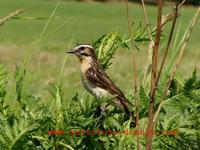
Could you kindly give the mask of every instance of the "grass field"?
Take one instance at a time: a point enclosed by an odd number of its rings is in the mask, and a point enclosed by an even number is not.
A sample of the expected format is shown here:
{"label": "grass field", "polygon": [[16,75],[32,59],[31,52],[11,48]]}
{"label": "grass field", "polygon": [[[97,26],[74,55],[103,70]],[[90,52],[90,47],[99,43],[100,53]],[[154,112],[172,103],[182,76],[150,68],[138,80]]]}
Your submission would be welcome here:
{"label": "grass field", "polygon": [[[10,79],[13,79],[14,66],[22,64],[25,58],[29,55],[28,62],[26,67],[27,71],[24,86],[24,90],[30,93],[45,95],[48,97],[48,92],[49,83],[57,79],[65,58],[66,62],[64,72],[62,77],[62,81],[67,95],[74,95],[76,91],[84,91],[80,84],[80,76],[79,65],[77,59],[70,56],[66,56],[65,52],[69,45],[70,41],[72,41],[71,48],[78,43],[90,43],[100,37],[102,35],[117,30],[123,35],[127,35],[127,23],[125,9],[124,5],[121,3],[92,3],[70,2],[63,2],[59,3],[54,15],[52,19],[49,23],[43,35],[41,33],[48,19],[57,5],[56,1],[28,0],[0,0],[0,17],[2,18],[11,12],[18,9],[25,9],[25,12],[19,16],[26,17],[30,17],[35,18],[40,17],[44,19],[35,19],[31,20],[23,19],[13,19],[0,27],[0,63],[5,65],[9,74]],[[132,79],[133,73],[131,51],[119,50],[116,55],[113,61],[113,64],[108,71],[112,78],[125,92],[132,88]],[[199,38],[200,28],[196,27],[191,37],[186,53],[179,69],[179,73],[182,80],[191,73],[191,70],[196,67],[200,70],[200,62],[196,63],[200,51]],[[181,38],[186,28],[196,9],[193,7],[184,7],[178,22],[177,27],[180,26],[179,39]],[[141,5],[134,3],[130,5],[132,18],[134,24],[134,29],[136,30],[140,22],[143,22],[143,14]],[[142,49],[137,54],[137,58],[139,62],[138,67],[140,71],[143,69],[146,58],[146,49],[145,45],[141,44],[138,46]],[[151,27],[155,26],[156,10],[155,6],[147,6]],[[165,12],[169,11],[172,6],[165,6]],[[167,37],[168,29],[163,33]],[[121,80],[124,76],[126,80]],[[11,87],[13,87],[12,83],[9,83]],[[8,95],[12,97],[12,92]],[[41,38],[40,42],[36,42]]]}

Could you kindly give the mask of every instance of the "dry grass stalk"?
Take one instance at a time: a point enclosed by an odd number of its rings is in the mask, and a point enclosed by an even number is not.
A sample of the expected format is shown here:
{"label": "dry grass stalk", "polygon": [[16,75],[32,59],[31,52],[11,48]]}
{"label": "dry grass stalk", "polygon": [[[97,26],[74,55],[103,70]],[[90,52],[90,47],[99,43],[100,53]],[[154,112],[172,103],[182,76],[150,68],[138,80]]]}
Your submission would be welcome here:
{"label": "dry grass stalk", "polygon": [[[152,57],[152,51],[154,44],[155,43],[151,41],[151,38],[150,41],[148,49],[147,62],[145,68],[143,80],[143,85],[146,85],[146,83],[145,83],[148,73],[149,68],[151,68],[151,64],[152,65],[150,61]],[[161,26],[161,30],[163,30],[164,26],[170,21],[174,18],[175,18],[175,16],[174,12],[171,12],[167,14],[162,16]],[[157,29],[157,27],[156,27],[150,32],[152,33],[156,31]],[[179,5],[179,9],[180,7],[181,6],[183,5]],[[178,16],[180,15],[178,14],[177,14]]]}
{"label": "dry grass stalk", "polygon": [[154,44],[153,38],[151,34],[150,26],[148,25],[150,25],[149,22],[146,9],[145,6],[144,0],[141,0],[144,14],[145,22],[147,28],[148,34],[150,41],[150,42],[147,52],[147,62],[145,66],[145,70],[144,68],[145,72],[144,70],[143,85],[146,83],[144,83],[146,79],[147,73],[149,67],[148,63],[149,65],[150,60],[152,57],[152,51]]}
{"label": "dry grass stalk", "polygon": [[174,17],[170,33],[168,40],[166,50],[165,48],[164,54],[161,65],[159,70],[158,75],[156,79],[155,88],[153,90],[153,95],[154,95],[159,81],[164,65],[166,61],[167,56],[169,49],[169,48],[171,44],[172,38],[174,31],[175,26],[178,15],[178,7],[179,9],[178,1],[177,3],[174,10]]}
{"label": "dry grass stalk", "polygon": [[[138,91],[137,76],[137,69],[136,58],[134,50],[133,51],[132,58],[133,62],[134,78],[134,89],[135,99],[136,115],[136,130],[139,130],[139,100]],[[127,19],[128,23],[128,28],[131,40],[131,45],[133,50],[134,49],[134,45],[135,47],[134,42],[133,33],[132,29],[130,16],[128,4],[128,0],[124,0],[126,8]],[[139,135],[137,135],[137,149],[139,150],[141,149]]]}
{"label": "dry grass stalk", "polygon": [[24,12],[24,10],[22,9],[18,10],[17,10],[11,13],[7,16],[2,19],[0,19],[0,27],[2,25],[9,20]]}
{"label": "dry grass stalk", "polygon": [[[147,131],[146,129],[147,135],[146,150],[150,150],[151,148],[153,136],[153,122],[154,106],[155,94],[154,96],[153,89],[154,89],[156,84],[157,73],[158,55],[158,50],[160,42],[161,33],[162,23],[162,14],[163,0],[159,0],[158,8],[157,19],[157,26],[155,42],[153,49],[152,65],[151,74],[151,78],[150,95],[149,107],[148,114],[148,118]],[[151,134],[148,134],[149,133]]]}

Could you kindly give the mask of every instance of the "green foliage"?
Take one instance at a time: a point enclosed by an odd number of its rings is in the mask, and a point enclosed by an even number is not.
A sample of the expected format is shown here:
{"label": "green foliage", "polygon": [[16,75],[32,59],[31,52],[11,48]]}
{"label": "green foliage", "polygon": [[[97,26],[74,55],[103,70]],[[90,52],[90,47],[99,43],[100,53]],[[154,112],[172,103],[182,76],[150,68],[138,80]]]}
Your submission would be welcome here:
{"label": "green foliage", "polygon": [[195,69],[192,75],[192,77],[187,80],[186,81],[184,87],[185,92],[188,92],[194,89],[199,89],[199,82],[195,82],[197,81],[197,74]]}
{"label": "green foliage", "polygon": [[[23,92],[23,88],[24,72],[21,76],[18,71],[24,69],[18,69],[16,76],[15,74],[17,87],[20,87],[20,90],[16,90],[16,97],[16,101],[22,106],[17,109],[11,105],[7,108],[3,107],[3,111],[0,112],[0,149],[72,149],[108,149],[112,148],[117,149],[123,149],[124,147],[132,149],[136,149],[136,140],[135,125],[130,126],[131,122],[125,115],[113,107],[109,107],[104,114],[103,120],[100,121],[100,125],[98,127],[94,127],[98,119],[94,116],[98,103],[91,97],[84,95],[76,94],[73,98],[65,97],[62,86],[58,83],[54,83],[51,85],[50,92],[52,96],[52,105],[46,104],[44,99],[33,94],[29,95]],[[178,144],[179,149],[198,149],[200,122],[200,96],[199,79],[197,78],[196,71],[194,71],[193,75],[185,81],[184,85],[178,83],[178,81],[174,79],[171,85],[169,94],[164,103],[163,108],[160,113],[156,127],[156,135],[154,139],[153,146],[154,149],[176,149]],[[146,90],[142,87],[140,89],[140,123],[141,131],[145,132],[146,127],[148,104],[149,97]],[[1,92],[6,90],[6,82],[7,76],[2,66],[1,67],[1,76],[0,80],[1,86]],[[145,144],[145,138],[144,133],[139,135],[143,149]],[[129,99],[133,99],[133,95],[129,95]],[[92,135],[93,129],[96,134]]]}
{"label": "green foliage", "polygon": [[22,94],[22,89],[23,85],[22,85],[24,78],[25,74],[25,70],[21,69],[20,70],[18,66],[17,65],[15,74],[16,82],[16,89],[17,99],[21,104]]}
{"label": "green foliage", "polygon": [[63,115],[62,107],[63,99],[63,94],[62,90],[61,85],[60,85],[56,83],[54,85],[53,83],[51,90],[50,88],[50,93],[51,93],[55,101],[53,102],[55,110],[55,112],[56,116],[55,116],[57,119],[56,128],[62,128],[63,118],[64,120]]}
{"label": "green foliage", "polygon": [[[144,27],[143,28],[142,23],[140,23],[137,28],[136,33],[134,39],[135,42],[141,42],[150,41],[146,26]],[[156,31],[152,31],[151,36],[154,37],[155,37],[156,33]]]}
{"label": "green foliage", "polygon": [[165,136],[163,135],[156,137],[156,140],[159,145],[162,149],[177,149],[177,147],[180,149],[199,149],[199,140],[200,118],[199,120],[200,114],[200,96],[199,81],[200,81],[197,77],[196,73],[196,69],[190,78],[185,81],[184,85],[178,84],[177,80],[173,80],[173,81],[170,88],[170,93],[167,100],[165,100],[163,108],[159,117],[158,123],[156,127],[156,130],[161,131],[174,131],[170,133],[175,133],[176,136]]}
{"label": "green foliage", "polygon": [[111,59],[112,59],[117,49],[121,47],[122,48],[129,48],[125,40],[123,40],[121,36],[120,36],[118,32],[112,32],[114,33],[106,34],[104,35],[100,37],[100,38],[93,42],[93,45],[96,50],[97,50],[96,53],[101,64],[104,70],[108,69],[108,68],[112,63],[111,64]]}
{"label": "green foliage", "polygon": [[11,116],[14,117],[10,119],[12,119],[12,124],[10,124],[6,117],[2,116],[1,117],[1,122],[0,126],[1,130],[0,138],[1,148],[12,150],[10,149],[22,149],[27,148],[29,144],[30,138],[31,133],[32,133],[39,128],[40,124],[30,118],[25,117],[22,113],[21,115],[23,116]]}
{"label": "green foliage", "polygon": [[[93,46],[96,50],[96,55],[98,56],[98,60],[99,60],[104,70],[108,69],[111,64],[112,64],[111,61],[117,49],[122,48],[130,49],[130,43],[131,39],[129,38],[122,37],[118,32],[111,32],[113,33],[105,34],[95,41],[93,42]],[[136,34],[134,37],[134,41],[139,43],[140,42],[144,42],[149,41],[148,33],[147,32],[146,28],[142,27],[142,24],[140,23],[137,30]],[[153,38],[155,35],[155,31],[151,33]],[[135,45],[138,50],[140,48],[136,45]]]}
{"label": "green foliage", "polygon": [[7,83],[7,75],[3,66],[4,65],[0,65],[0,112],[4,113],[3,112],[4,108],[5,110],[4,106],[5,108],[4,104],[4,100],[6,93],[6,88],[5,90]]}
{"label": "green foliage", "polygon": [[149,95],[148,97],[147,93],[143,87],[141,87],[139,92],[140,100],[140,116],[143,117],[147,116],[148,111],[147,107],[148,109]]}

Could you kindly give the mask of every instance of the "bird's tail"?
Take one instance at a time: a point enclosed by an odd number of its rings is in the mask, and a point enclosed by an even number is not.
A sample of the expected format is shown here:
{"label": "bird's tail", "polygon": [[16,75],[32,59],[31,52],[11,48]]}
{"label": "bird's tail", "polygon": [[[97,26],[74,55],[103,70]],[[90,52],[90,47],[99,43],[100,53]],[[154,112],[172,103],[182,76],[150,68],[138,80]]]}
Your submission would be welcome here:
{"label": "bird's tail", "polygon": [[133,117],[133,114],[130,110],[128,106],[129,106],[129,104],[125,98],[119,97],[117,95],[116,99],[117,97],[117,104],[115,101],[115,105],[116,103],[118,107],[124,111],[125,111],[126,114],[131,117],[132,115]]}

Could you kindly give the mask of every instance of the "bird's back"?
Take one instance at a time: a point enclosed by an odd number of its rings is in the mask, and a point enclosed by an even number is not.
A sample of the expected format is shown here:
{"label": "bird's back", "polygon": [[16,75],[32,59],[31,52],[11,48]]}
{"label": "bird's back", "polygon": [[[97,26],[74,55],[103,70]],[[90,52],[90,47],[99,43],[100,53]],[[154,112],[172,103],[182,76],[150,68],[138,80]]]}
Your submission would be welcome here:
{"label": "bird's back", "polygon": [[103,70],[101,66],[98,65],[100,64],[96,64],[96,65],[91,67],[86,70],[85,75],[85,76],[90,83],[95,86],[106,91],[107,91],[115,97],[113,100],[113,101],[118,107],[123,108],[127,113],[131,113],[130,112],[128,108],[128,105],[132,105],[126,98],[123,93],[114,83],[109,77]]}

